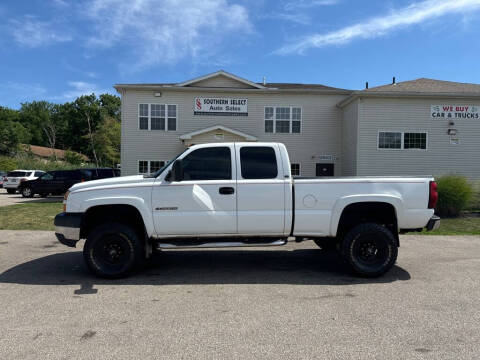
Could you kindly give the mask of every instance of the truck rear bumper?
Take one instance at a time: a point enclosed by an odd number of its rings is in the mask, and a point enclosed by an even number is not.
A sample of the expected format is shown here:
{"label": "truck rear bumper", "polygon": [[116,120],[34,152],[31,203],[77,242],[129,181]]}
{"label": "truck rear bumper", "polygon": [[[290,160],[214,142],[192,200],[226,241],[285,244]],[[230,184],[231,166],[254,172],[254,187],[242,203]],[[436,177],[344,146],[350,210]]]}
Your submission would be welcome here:
{"label": "truck rear bumper", "polygon": [[428,222],[426,226],[427,231],[437,230],[440,226],[440,217],[433,215]]}
{"label": "truck rear bumper", "polygon": [[60,243],[70,247],[75,247],[77,242],[80,240],[80,230],[82,219],[82,213],[64,213],[66,212],[58,214],[55,218],[54,222],[55,228],[55,234]]}

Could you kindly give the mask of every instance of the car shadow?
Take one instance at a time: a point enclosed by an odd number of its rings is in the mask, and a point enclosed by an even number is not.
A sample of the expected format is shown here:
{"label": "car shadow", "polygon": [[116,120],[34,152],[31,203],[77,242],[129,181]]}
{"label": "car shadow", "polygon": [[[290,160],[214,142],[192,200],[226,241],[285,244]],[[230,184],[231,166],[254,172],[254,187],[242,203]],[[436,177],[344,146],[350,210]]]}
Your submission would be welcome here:
{"label": "car shadow", "polygon": [[67,252],[50,255],[26,262],[13,267],[0,274],[0,283],[7,283],[41,285],[79,285],[80,289],[75,290],[75,294],[89,294],[96,293],[95,285],[111,284],[134,285],[168,285],[197,284],[201,285],[220,284],[279,284],[302,285],[349,285],[373,283],[389,283],[401,280],[405,281],[411,278],[409,272],[396,265],[386,274],[381,277],[372,279],[352,276],[335,253],[328,253],[319,249],[300,249],[298,250],[251,250],[247,251],[235,250],[201,250],[163,251],[148,261],[144,269],[126,279],[108,280],[94,277],[87,270],[80,251]]}

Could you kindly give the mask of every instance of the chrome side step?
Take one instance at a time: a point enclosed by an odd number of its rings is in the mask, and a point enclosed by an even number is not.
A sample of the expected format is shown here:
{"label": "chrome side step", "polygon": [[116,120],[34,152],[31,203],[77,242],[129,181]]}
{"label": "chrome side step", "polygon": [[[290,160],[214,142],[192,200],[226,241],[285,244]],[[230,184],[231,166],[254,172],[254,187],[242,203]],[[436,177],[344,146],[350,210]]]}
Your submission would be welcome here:
{"label": "chrome side step", "polygon": [[193,248],[217,248],[240,247],[254,247],[277,246],[281,246],[287,244],[288,240],[277,240],[272,242],[256,243],[234,242],[213,242],[198,244],[188,244],[183,245],[167,243],[163,243],[159,242],[154,245],[157,250],[162,249],[170,249]]}

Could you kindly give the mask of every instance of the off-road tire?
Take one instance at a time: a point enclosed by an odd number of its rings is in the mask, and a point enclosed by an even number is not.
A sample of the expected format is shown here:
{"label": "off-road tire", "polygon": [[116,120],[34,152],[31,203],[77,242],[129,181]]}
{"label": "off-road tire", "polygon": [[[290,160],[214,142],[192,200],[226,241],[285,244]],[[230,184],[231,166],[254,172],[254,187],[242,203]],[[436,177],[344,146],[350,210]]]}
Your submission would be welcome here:
{"label": "off-road tire", "polygon": [[144,257],[144,249],[141,241],[135,230],[128,226],[118,223],[106,223],[93,229],[88,236],[83,251],[84,259],[90,271],[99,277],[112,279],[126,277],[134,272],[143,263]]}
{"label": "off-road tire", "polygon": [[382,275],[392,268],[396,261],[398,253],[397,241],[391,231],[385,227],[375,223],[365,223],[356,226],[345,235],[341,244],[341,253],[342,257],[355,274],[365,277],[378,277]]}

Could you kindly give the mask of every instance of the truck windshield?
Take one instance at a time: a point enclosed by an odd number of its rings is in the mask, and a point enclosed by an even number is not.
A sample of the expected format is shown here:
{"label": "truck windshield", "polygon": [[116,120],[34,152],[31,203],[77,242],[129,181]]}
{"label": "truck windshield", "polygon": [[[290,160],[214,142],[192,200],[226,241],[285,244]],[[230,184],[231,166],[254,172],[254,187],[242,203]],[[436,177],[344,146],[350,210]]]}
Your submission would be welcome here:
{"label": "truck windshield", "polygon": [[174,157],[172,160],[166,162],[164,166],[158,170],[158,171],[151,175],[147,175],[144,177],[150,177],[155,178],[162,174],[164,170],[180,156],[186,151],[189,149],[187,148]]}

